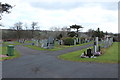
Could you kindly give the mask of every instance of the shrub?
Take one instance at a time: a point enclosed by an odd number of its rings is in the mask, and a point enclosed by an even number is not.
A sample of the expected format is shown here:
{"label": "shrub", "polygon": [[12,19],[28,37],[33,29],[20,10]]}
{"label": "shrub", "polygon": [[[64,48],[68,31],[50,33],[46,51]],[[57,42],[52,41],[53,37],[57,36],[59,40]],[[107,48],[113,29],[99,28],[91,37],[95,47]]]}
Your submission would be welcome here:
{"label": "shrub", "polygon": [[74,39],[76,38],[66,37],[68,38],[63,38],[64,45],[74,45]]}

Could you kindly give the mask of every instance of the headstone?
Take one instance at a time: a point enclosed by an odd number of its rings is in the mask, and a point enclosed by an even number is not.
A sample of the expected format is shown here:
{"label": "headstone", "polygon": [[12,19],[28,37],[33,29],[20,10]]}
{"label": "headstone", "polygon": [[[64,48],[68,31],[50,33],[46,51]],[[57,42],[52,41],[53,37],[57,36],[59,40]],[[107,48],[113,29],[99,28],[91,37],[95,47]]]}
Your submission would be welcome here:
{"label": "headstone", "polygon": [[98,52],[100,52],[101,51],[101,47],[99,45],[98,47]]}
{"label": "headstone", "polygon": [[92,50],[90,48],[88,49],[87,50],[87,55],[90,59],[92,55]]}
{"label": "headstone", "polygon": [[94,53],[98,51],[97,50],[96,42],[94,42]]}
{"label": "headstone", "polygon": [[62,45],[62,40],[58,40],[58,44],[61,45]]}
{"label": "headstone", "polygon": [[83,43],[81,38],[81,45]]}
{"label": "headstone", "polygon": [[75,38],[74,40],[74,45],[76,45],[76,41],[77,42]]}
{"label": "headstone", "polygon": [[95,38],[96,44],[96,50],[98,50],[98,37]]}
{"label": "headstone", "polygon": [[48,48],[48,44],[46,39],[44,40],[42,40],[42,45],[40,46],[46,49]]}
{"label": "headstone", "polygon": [[36,42],[36,46],[38,46],[38,39]]}
{"label": "headstone", "polygon": [[59,39],[58,41],[58,45],[61,45],[61,41]]}
{"label": "headstone", "polygon": [[81,39],[79,37],[79,45],[81,43]]}
{"label": "headstone", "polygon": [[63,44],[63,40],[61,40],[61,44]]}
{"label": "headstone", "polygon": [[76,43],[79,44],[79,38],[76,38]]}
{"label": "headstone", "polygon": [[85,38],[85,43],[87,43],[87,38]]}
{"label": "headstone", "polygon": [[54,38],[50,37],[48,39],[48,48],[50,49],[54,48]]}
{"label": "headstone", "polygon": [[103,49],[104,45],[104,41],[102,39],[100,45]]}

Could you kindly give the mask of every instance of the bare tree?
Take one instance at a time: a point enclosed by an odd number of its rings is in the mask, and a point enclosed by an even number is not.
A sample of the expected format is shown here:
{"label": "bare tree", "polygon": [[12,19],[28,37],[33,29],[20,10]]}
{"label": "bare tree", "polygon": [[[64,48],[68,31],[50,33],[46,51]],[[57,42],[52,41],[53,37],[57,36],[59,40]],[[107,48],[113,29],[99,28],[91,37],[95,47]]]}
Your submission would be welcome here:
{"label": "bare tree", "polygon": [[32,34],[32,38],[34,38],[34,31],[36,28],[38,23],[36,22],[32,22],[31,26],[32,30],[31,28]]}
{"label": "bare tree", "polygon": [[15,23],[13,28],[15,29],[13,30],[16,30],[18,38],[18,41],[21,37],[22,24],[24,23],[20,22],[17,22],[19,23]]}
{"label": "bare tree", "polygon": [[92,37],[94,33],[94,30],[90,29],[87,31],[87,35],[90,37]]}

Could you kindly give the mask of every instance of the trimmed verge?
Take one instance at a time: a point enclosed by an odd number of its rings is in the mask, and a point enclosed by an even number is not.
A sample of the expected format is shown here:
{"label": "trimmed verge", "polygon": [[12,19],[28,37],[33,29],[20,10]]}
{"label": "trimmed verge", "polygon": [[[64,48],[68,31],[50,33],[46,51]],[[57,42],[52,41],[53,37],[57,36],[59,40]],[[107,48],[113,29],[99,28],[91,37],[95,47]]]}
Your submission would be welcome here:
{"label": "trimmed verge", "polygon": [[[118,63],[118,44],[120,44],[120,43],[116,42],[114,42],[112,46],[108,48],[104,48],[101,50],[103,54],[100,56],[96,58],[80,58],[80,56],[83,52],[87,50],[88,49],[84,49],[77,51],[68,53],[61,55],[58,56],[58,58],[65,60],[71,61],[84,62],[92,62],[105,63]],[[92,48],[91,46],[90,48]],[[119,61],[120,63],[120,60]]]}

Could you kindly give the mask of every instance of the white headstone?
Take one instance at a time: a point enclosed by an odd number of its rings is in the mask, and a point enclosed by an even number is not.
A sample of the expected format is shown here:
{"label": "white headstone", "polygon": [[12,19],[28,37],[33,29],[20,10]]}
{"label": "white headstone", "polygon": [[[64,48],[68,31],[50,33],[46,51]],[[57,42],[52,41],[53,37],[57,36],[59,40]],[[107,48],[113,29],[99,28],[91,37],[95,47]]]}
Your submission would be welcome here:
{"label": "white headstone", "polygon": [[50,49],[54,48],[54,38],[50,37],[48,39],[48,48]]}
{"label": "white headstone", "polygon": [[36,46],[38,46],[38,39],[36,42]]}
{"label": "white headstone", "polygon": [[74,45],[76,45],[76,39],[74,39]]}
{"label": "white headstone", "polygon": [[46,48],[48,48],[48,44],[46,39],[44,40],[42,40],[42,44],[41,47]]}
{"label": "white headstone", "polygon": [[96,50],[98,50],[98,37],[95,38],[96,46]]}

